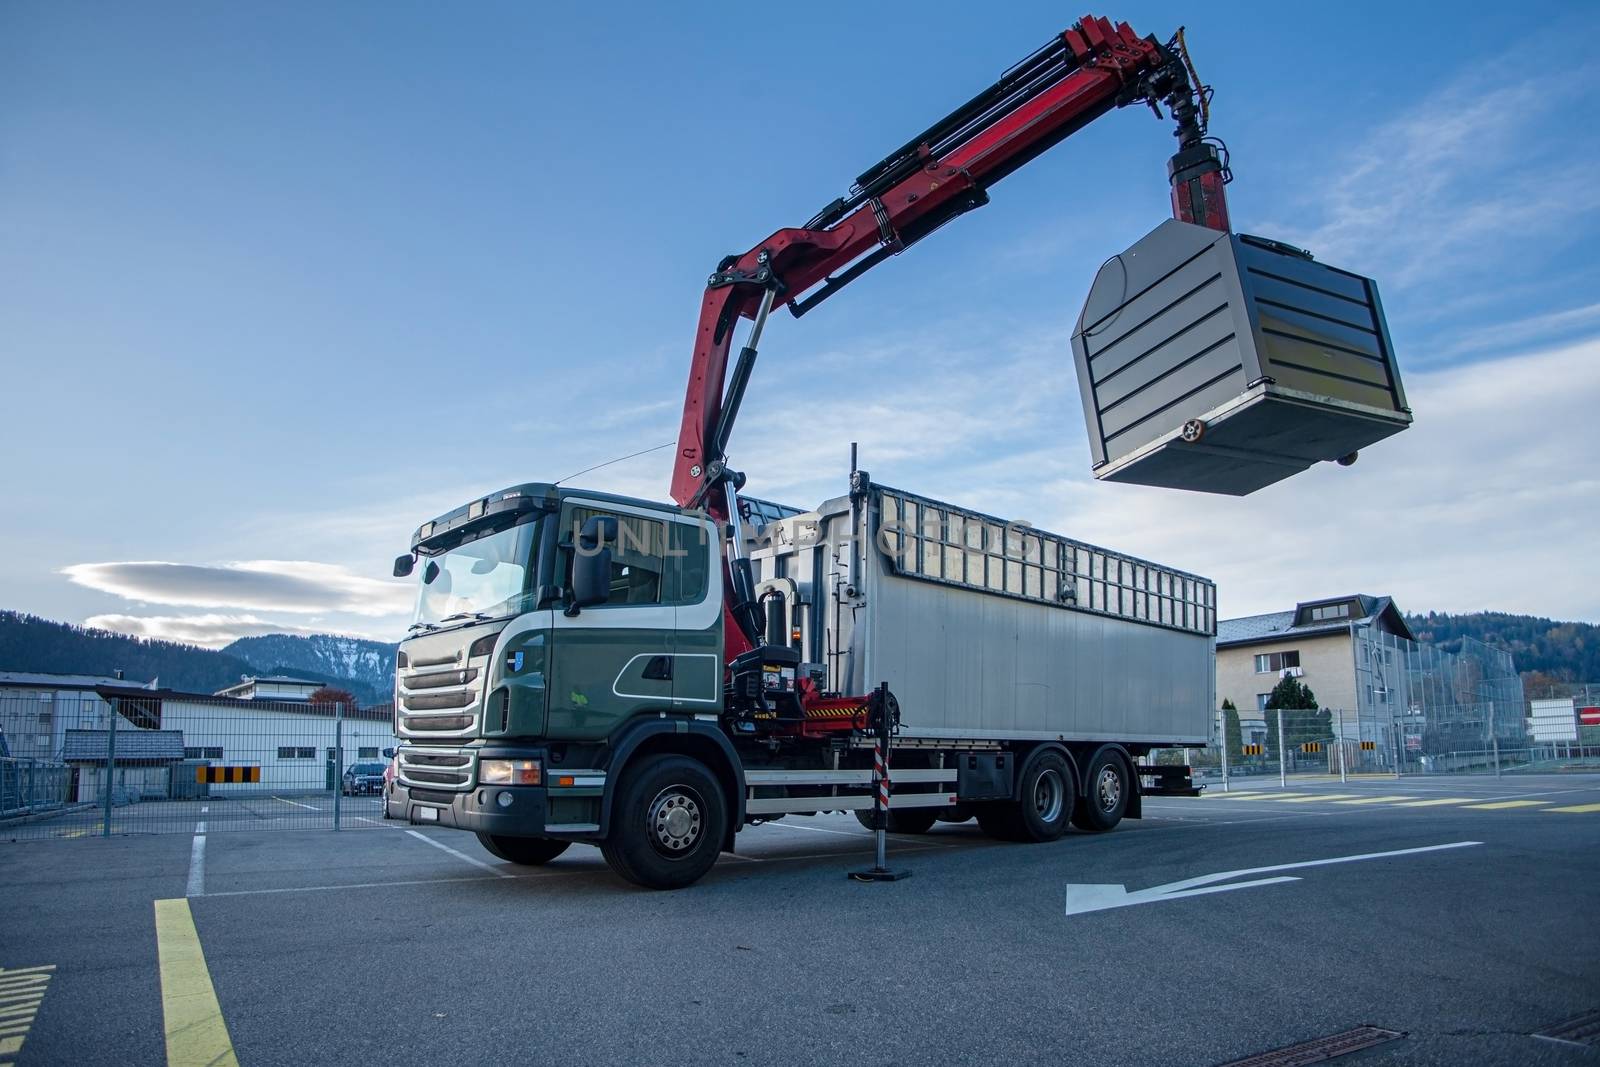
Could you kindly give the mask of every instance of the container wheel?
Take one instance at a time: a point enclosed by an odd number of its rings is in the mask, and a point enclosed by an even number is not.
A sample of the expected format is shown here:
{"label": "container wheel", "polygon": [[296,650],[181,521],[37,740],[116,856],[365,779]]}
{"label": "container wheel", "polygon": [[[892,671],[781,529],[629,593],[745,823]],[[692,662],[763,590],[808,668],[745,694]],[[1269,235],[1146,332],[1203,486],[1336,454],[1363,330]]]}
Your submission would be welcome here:
{"label": "container wheel", "polygon": [[[902,834],[922,834],[928,832],[937,822],[940,808],[914,808],[899,810],[889,810],[887,826],[888,832]],[[863,827],[869,830],[875,830],[874,815],[872,809],[858,810],[854,814]]]}
{"label": "container wheel", "polygon": [[1066,761],[1056,752],[1047,752],[1030,763],[1024,772],[1019,801],[994,802],[977,805],[977,817],[981,828],[990,836],[1005,840],[1044,842],[1058,839],[1065,831],[1074,814],[1074,794],[1071,773]]}
{"label": "container wheel", "polygon": [[704,764],[685,756],[663,754],[646,757],[626,770],[613,807],[608,835],[600,847],[607,862],[620,877],[647,888],[667,889],[685,887],[701,878],[719,858],[728,819],[725,797],[719,782]]}
{"label": "container wheel", "polygon": [[1103,832],[1113,829],[1122,819],[1127,807],[1131,786],[1127,765],[1115,752],[1102,752],[1091,764],[1087,777],[1087,795],[1073,814],[1073,824],[1084,831]]}
{"label": "container wheel", "polygon": [[480,832],[475,835],[486,851],[503,860],[521,865],[542,865],[556,858],[568,849],[572,842],[547,838],[533,838],[496,835]]}

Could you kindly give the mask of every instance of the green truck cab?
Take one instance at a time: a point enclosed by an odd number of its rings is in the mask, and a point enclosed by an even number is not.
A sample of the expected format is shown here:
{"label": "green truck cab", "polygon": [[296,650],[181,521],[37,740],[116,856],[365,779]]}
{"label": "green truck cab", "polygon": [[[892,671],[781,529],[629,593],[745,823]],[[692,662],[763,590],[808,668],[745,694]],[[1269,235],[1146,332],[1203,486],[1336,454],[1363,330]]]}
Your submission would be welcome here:
{"label": "green truck cab", "polygon": [[[401,737],[395,799],[411,823],[443,825],[476,832],[488,850],[516,862],[542,862],[576,841],[604,841],[618,793],[606,788],[609,771],[656,751],[696,755],[724,781],[688,783],[676,794],[648,799],[659,807],[661,829],[651,850],[669,859],[702,858],[706,867],[731,841],[741,794],[732,747],[718,727],[723,661],[721,537],[705,514],[641,500],[532,482],[492,493],[421,526],[395,568],[397,576],[419,571],[415,619],[398,652],[395,701],[397,734]],[[619,858],[631,870],[655,857]],[[714,805],[692,785],[718,791]]]}

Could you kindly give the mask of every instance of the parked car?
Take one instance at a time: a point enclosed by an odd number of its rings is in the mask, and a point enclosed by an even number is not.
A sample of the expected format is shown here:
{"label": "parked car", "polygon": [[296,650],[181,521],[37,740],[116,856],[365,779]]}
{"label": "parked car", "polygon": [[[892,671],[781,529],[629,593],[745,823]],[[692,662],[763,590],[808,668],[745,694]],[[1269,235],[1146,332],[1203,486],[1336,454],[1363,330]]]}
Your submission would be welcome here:
{"label": "parked car", "polygon": [[364,794],[382,794],[384,787],[385,764],[376,762],[364,762],[351,765],[343,774],[343,793],[352,796]]}
{"label": "parked car", "polygon": [[394,796],[398,772],[398,756],[395,748],[384,748],[383,753],[388,759],[383,776],[383,791],[384,803],[383,818],[388,819],[400,818],[404,816],[404,810],[396,810]]}

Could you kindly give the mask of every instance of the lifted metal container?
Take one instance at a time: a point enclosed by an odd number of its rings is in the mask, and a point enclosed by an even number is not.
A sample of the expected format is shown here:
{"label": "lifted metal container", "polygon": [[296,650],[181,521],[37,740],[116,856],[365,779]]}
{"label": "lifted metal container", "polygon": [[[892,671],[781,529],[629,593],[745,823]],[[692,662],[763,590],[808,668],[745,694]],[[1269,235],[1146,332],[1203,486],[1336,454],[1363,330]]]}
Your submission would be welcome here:
{"label": "lifted metal container", "polygon": [[1370,279],[1316,262],[1306,253],[1269,240],[1168,220],[1100,268],[1072,338],[1097,479],[1243,496],[1325,460],[1348,461],[1358,450],[1401,431],[1411,423],[1375,282]]}

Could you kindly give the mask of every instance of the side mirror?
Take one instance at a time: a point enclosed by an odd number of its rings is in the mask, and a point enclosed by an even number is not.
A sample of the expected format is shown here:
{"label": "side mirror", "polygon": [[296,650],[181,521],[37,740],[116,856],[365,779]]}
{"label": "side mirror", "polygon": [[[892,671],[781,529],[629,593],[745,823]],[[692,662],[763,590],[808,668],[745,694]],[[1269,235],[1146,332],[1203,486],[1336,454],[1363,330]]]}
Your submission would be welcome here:
{"label": "side mirror", "polygon": [[386,758],[391,759],[395,756],[396,749],[392,747],[386,747],[381,750],[381,754]]}
{"label": "side mirror", "polygon": [[398,578],[408,577],[413,572],[415,557],[408,553],[395,558],[393,569],[393,575]]}
{"label": "side mirror", "polygon": [[578,609],[605,603],[609,599],[612,552],[610,545],[616,542],[618,526],[616,518],[594,515],[586,521],[577,540],[573,557],[571,586],[574,592],[567,612],[575,614]]}

